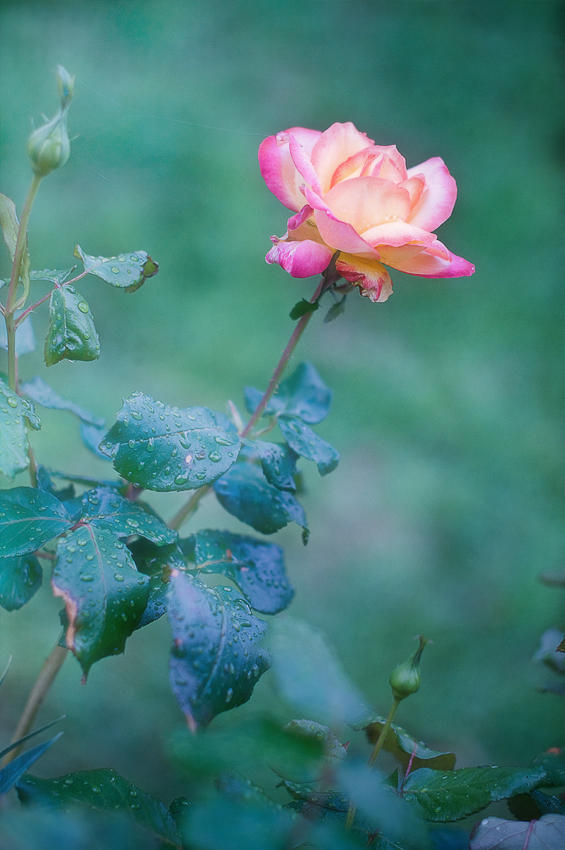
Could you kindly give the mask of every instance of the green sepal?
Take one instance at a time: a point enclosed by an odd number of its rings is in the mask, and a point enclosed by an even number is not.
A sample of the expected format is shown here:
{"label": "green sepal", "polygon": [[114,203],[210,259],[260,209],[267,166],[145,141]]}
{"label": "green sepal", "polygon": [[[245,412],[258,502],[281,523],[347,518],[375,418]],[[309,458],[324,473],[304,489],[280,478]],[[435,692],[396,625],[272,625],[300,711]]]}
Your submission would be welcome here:
{"label": "green sepal", "polygon": [[297,302],[291,310],[289,316],[293,321],[298,319],[305,315],[310,314],[318,310],[320,305],[318,301],[311,302],[305,299],[301,299],[301,301]]}
{"label": "green sepal", "polygon": [[194,558],[196,567],[203,573],[223,574],[236,583],[254,609],[265,614],[276,614],[288,606],[294,594],[293,589],[286,577],[283,552],[280,546],[253,538],[224,531],[204,530],[195,534],[188,547],[188,552],[194,544]]}
{"label": "green sepal", "polygon": [[266,653],[259,643],[267,628],[267,624],[253,615],[247,601],[230,588],[218,587],[209,588],[196,578],[175,570],[171,575],[169,595],[169,615],[173,638],[169,667],[171,687],[192,731],[207,726],[217,714],[240,705],[249,700],[258,678],[268,669],[269,663]]}
{"label": "green sepal", "polygon": [[214,490],[219,501],[226,510],[240,520],[263,534],[271,534],[286,526],[289,522],[293,521],[302,526],[304,543],[307,541],[309,533],[305,514],[303,508],[292,494],[278,489],[269,484],[260,469],[252,463],[237,463],[229,471],[214,483]]}
{"label": "green sepal", "polygon": [[138,624],[147,605],[150,578],[137,571],[130,552],[113,532],[92,522],[88,525],[81,525],[59,541],[52,581],[54,595],[64,599],[68,624],[65,635],[65,645],[74,653],[81,665],[85,676],[94,662],[108,656],[118,654],[124,651],[126,641]]}
{"label": "green sepal", "polygon": [[72,519],[64,504],[50,493],[30,487],[19,487],[8,490],[0,491],[0,557],[9,557],[28,554],[37,550],[46,543],[68,530],[72,524]]}
{"label": "green sepal", "polygon": [[138,535],[159,546],[174,543],[178,537],[177,532],[167,527],[165,523],[153,514],[144,509],[142,505],[124,498],[113,489],[104,487],[97,487],[83,494],[81,523],[88,524],[95,528],[109,530],[119,538],[128,537],[132,535]]}
{"label": "green sepal", "polygon": [[42,584],[42,569],[38,559],[33,555],[29,554],[21,557],[0,558],[0,606],[9,611],[18,610],[32,598]]}
{"label": "green sepal", "polygon": [[35,413],[33,404],[12,391],[6,383],[0,379],[0,473],[12,479],[19,473],[25,470],[29,463],[28,450],[27,425],[37,431],[41,426],[41,422]]}
{"label": "green sepal", "polygon": [[67,808],[77,804],[91,809],[114,813],[120,813],[130,818],[163,842],[169,847],[180,847],[180,842],[175,823],[163,803],[126,780],[112,769],[98,769],[68,774],[55,779],[46,779],[29,775],[24,776],[17,785],[18,796],[23,803],[58,808]]}
{"label": "green sepal", "polygon": [[484,808],[491,803],[518,794],[523,794],[548,783],[548,778],[543,766],[523,768],[507,768],[485,766],[479,767],[463,768],[446,772],[423,768],[409,774],[404,781],[404,799],[415,807],[418,814],[426,820],[437,822],[450,822],[459,820]]}
{"label": "green sepal", "polygon": [[131,292],[135,291],[142,286],[145,280],[157,274],[159,267],[145,251],[138,251],[109,258],[89,256],[84,253],[78,244],[74,250],[74,256],[82,260],[85,271],[98,277],[115,287]]}
{"label": "green sepal", "polygon": [[40,377],[38,376],[22,385],[22,392],[26,395],[34,402],[46,408],[53,409],[67,410],[79,418],[82,422],[101,429],[104,425],[104,420],[61,396]]}
{"label": "green sepal", "polygon": [[98,359],[100,355],[100,344],[88,303],[72,285],[60,288],[55,288],[51,295],[49,313],[49,326],[45,342],[44,357],[47,366],[51,366],[64,359],[84,361],[90,361]]}
{"label": "green sepal", "polygon": [[237,458],[241,445],[235,426],[223,414],[200,407],[181,409],[166,405],[142,393],[135,393],[125,400],[114,424],[100,445],[101,451],[113,459],[114,467],[125,479],[148,489],[161,492],[194,489],[207,485],[226,472]]}
{"label": "green sepal", "polygon": [[319,776],[324,756],[323,742],[297,734],[293,730],[281,729],[279,724],[268,718],[255,717],[241,720],[229,729],[217,729],[213,727],[204,734],[193,734],[184,728],[170,735],[167,745],[168,754],[176,764],[193,777],[212,777],[235,771],[242,773],[267,763],[278,775],[304,782],[313,781]]}
{"label": "green sepal", "polygon": [[247,441],[248,446],[255,450],[261,461],[263,472],[268,482],[279,490],[296,491],[296,484],[293,476],[296,472],[296,463],[299,455],[287,444],[271,443],[258,440],[256,441]]}
{"label": "green sepal", "polygon": [[321,476],[332,472],[337,467],[340,457],[338,452],[326,441],[320,437],[300,418],[293,415],[283,414],[278,417],[278,423],[282,434],[292,450],[301,456],[316,463]]}
{"label": "green sepal", "polygon": [[[448,752],[441,752],[430,749],[422,742],[418,742],[405,730],[399,726],[392,724],[383,744],[384,749],[391,753],[405,770],[411,763],[411,770],[416,770],[423,767],[445,771],[453,770],[456,762],[456,754]],[[385,717],[375,716],[355,726],[355,730],[364,730],[369,742],[374,745],[378,740],[380,733],[386,722]]]}
{"label": "green sepal", "polygon": [[[298,416],[308,424],[317,424],[325,418],[330,410],[333,393],[322,380],[313,366],[309,363],[301,363],[291,375],[279,385],[277,392],[273,395],[268,404],[263,415],[279,415],[284,413]],[[246,407],[249,413],[253,414],[263,396],[262,392],[252,387],[246,387],[244,392]]]}

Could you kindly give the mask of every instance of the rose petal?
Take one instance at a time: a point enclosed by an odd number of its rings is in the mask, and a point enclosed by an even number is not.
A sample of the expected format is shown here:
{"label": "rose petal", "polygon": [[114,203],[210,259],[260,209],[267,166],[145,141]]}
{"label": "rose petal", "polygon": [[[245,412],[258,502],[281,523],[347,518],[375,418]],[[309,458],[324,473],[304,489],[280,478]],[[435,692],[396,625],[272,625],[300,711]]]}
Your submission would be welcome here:
{"label": "rose petal", "polygon": [[390,246],[397,247],[413,243],[424,246],[433,244],[437,239],[435,235],[402,221],[393,221],[388,223],[382,224],[369,229],[362,234],[363,240],[375,248],[383,257],[381,246]]}
{"label": "rose petal", "polygon": [[340,221],[334,217],[331,211],[327,212],[316,209],[314,214],[316,223],[321,236],[325,243],[330,246],[335,250],[344,251],[348,253],[355,254],[368,258],[379,258],[378,252],[365,242],[359,235],[351,225]]}
{"label": "rose petal", "polygon": [[289,150],[294,164],[297,170],[316,193],[322,194],[320,183],[316,172],[310,160],[309,153],[305,147],[301,145],[297,138],[291,133],[289,139]]}
{"label": "rose petal", "polygon": [[386,268],[380,263],[376,261],[362,261],[358,257],[341,253],[336,263],[336,270],[349,282],[359,287],[361,294],[374,302],[381,302],[386,301],[392,292],[392,282]]}
{"label": "rose petal", "polygon": [[297,211],[304,206],[304,198],[299,189],[304,180],[298,173],[290,155],[289,144],[289,137],[291,133],[307,152],[312,149],[315,143],[322,134],[318,131],[308,130],[304,128],[293,128],[275,136],[270,136],[262,142],[259,148],[259,162],[261,174],[271,192],[288,208]]}
{"label": "rose petal", "polygon": [[396,186],[393,182],[372,177],[360,177],[344,181],[334,186],[324,197],[324,201],[336,218],[351,225],[357,233],[362,234],[371,228],[389,221],[405,221],[410,212],[410,197],[407,190]]}
{"label": "rose petal", "polygon": [[417,177],[425,179],[425,187],[418,202],[412,209],[408,220],[416,226],[429,231],[433,231],[450,217],[455,203],[457,194],[456,183],[441,158],[435,157],[408,170],[408,178]]}
{"label": "rose petal", "polygon": [[271,249],[266,256],[266,262],[270,264],[278,264],[294,278],[304,278],[321,273],[328,267],[333,255],[332,250],[326,246],[310,240],[299,242],[280,242]]}
{"label": "rose petal", "polygon": [[382,179],[390,179],[394,182],[405,181],[407,178],[406,164],[405,159],[399,152],[395,145],[385,146],[374,145],[374,150],[379,153],[379,160],[375,162],[373,169],[369,172],[369,176],[378,177]]}
{"label": "rose petal", "polygon": [[376,146],[371,146],[360,151],[349,158],[338,166],[333,175],[330,188],[344,180],[355,177],[371,175],[376,166],[375,161],[379,156],[382,161],[382,155]]}
{"label": "rose petal", "polygon": [[[441,242],[436,241],[431,247],[427,247],[415,256],[409,257],[395,252],[395,249],[390,249],[383,258],[386,264],[406,273],[429,278],[459,277],[472,275],[475,270],[475,266],[463,258],[453,254]],[[402,252],[402,247],[397,251]]]}
{"label": "rose petal", "polygon": [[334,173],[339,166],[353,155],[373,144],[372,140],[368,139],[366,134],[360,133],[350,121],[344,124],[336,123],[323,133],[312,149],[311,161],[318,175],[323,192],[329,191]]}
{"label": "rose petal", "polygon": [[300,212],[288,219],[287,225],[288,231],[292,231],[298,228],[312,215],[314,211],[312,207],[306,204],[300,211]]}

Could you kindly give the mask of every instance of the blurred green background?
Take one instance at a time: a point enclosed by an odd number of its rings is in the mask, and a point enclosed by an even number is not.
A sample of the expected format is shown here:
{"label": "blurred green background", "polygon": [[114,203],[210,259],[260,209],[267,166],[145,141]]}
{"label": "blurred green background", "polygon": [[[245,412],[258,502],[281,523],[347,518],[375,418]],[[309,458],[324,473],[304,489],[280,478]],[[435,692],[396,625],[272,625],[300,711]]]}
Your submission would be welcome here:
{"label": "blurred green background", "polygon": [[[60,392],[112,421],[123,397],[138,389],[176,406],[201,404],[223,411],[227,397],[242,407],[242,385],[264,387],[292,328],[287,312],[298,299],[311,296],[315,281],[297,281],[263,261],[271,234],[283,234],[288,214],[262,183],[257,164],[257,145],[269,134],[297,125],[323,130],[335,121],[352,121],[379,144],[396,144],[410,165],[442,155],[458,184],[460,200],[439,235],[451,250],[477,264],[473,278],[435,281],[393,273],[394,295],[382,306],[351,294],[345,315],[327,326],[316,313],[293,361],[311,360],[335,393],[332,413],[319,430],[343,455],[339,468],[325,480],[307,467],[304,504],[313,533],[306,549],[295,526],[278,535],[296,591],[291,611],[325,632],[349,674],[381,713],[389,709],[389,671],[415,648],[411,637],[421,632],[435,642],[424,654],[422,691],[403,705],[397,721],[433,746],[456,750],[460,764],[518,764],[563,741],[564,700],[535,690],[548,675],[530,662],[541,632],[564,621],[563,592],[540,584],[539,572],[562,567],[564,550],[563,353],[564,264],[563,209],[565,151],[565,5],[561,2],[436,2],[432,0],[264,0],[152,0],[55,3],[1,2],[2,190],[21,207],[31,177],[25,151],[31,120],[56,110],[54,70],[59,62],[77,77],[70,117],[73,156],[66,167],[44,181],[29,228],[33,267],[68,268],[77,242],[91,255],[145,249],[160,263],[160,274],[131,296],[90,278],[79,285],[94,313],[103,346],[100,361],[44,369],[40,350],[20,361],[24,379],[39,373]],[[46,721],[65,711],[65,736],[36,766],[41,776],[109,765],[165,800],[184,791],[163,755],[163,739],[182,719],[167,686],[168,627],[162,621],[131,637],[125,655],[97,663],[83,687],[77,662],[68,660],[40,715]],[[13,666],[1,700],[2,741],[8,737],[36,671],[58,637],[57,604],[46,588],[19,613],[0,612],[0,667],[12,653]],[[46,410],[43,431],[32,438],[39,460],[54,468],[108,475],[108,467],[83,450],[72,418]],[[265,707],[289,718],[293,711],[278,708],[267,673],[251,703],[214,721],[225,726]],[[215,526],[247,531],[209,499],[186,530]],[[181,497],[172,493],[151,500],[168,518],[180,505]],[[34,319],[39,341],[46,327],[44,307]]]}

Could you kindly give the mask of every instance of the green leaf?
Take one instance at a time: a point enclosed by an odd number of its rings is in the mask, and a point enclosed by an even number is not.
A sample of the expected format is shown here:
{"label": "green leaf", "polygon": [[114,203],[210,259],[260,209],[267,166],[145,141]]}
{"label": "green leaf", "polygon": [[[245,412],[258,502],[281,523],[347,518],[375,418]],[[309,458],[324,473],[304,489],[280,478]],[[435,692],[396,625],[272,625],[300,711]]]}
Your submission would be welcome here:
{"label": "green leaf", "polygon": [[328,310],[323,320],[324,325],[325,324],[335,320],[345,311],[345,303],[347,295],[345,294],[341,300],[331,306]]}
{"label": "green leaf", "polygon": [[42,569],[37,557],[29,554],[22,557],[0,558],[0,606],[9,611],[17,610],[30,600],[42,584]]}
{"label": "green leaf", "polygon": [[[269,415],[285,413],[298,416],[309,424],[316,424],[323,420],[327,415],[331,406],[332,392],[322,380],[313,366],[308,363],[301,363],[288,379],[284,380],[268,404],[264,415]],[[245,390],[245,399],[247,410],[253,414],[264,393],[248,386]]]}
{"label": "green leaf", "polygon": [[178,537],[177,532],[167,527],[163,521],[148,511],[139,503],[135,503],[119,495],[114,489],[105,487],[98,487],[84,493],[82,501],[82,512],[81,523],[88,524],[95,528],[108,530],[112,532],[118,537],[128,537],[135,534],[145,538],[158,546],[174,543]]}
{"label": "green leaf", "polygon": [[99,447],[107,431],[107,427],[100,427],[93,425],[89,425],[83,422],[81,422],[80,430],[81,438],[85,446],[94,454],[98,457],[107,461],[109,460],[107,455],[100,451]]}
{"label": "green leaf", "polygon": [[192,576],[173,571],[170,584],[169,615],[173,636],[169,669],[171,686],[192,730],[208,725],[217,714],[240,705],[249,699],[258,679],[268,667],[268,657],[258,642],[268,626],[252,614],[248,603],[229,588],[218,587],[210,588]]}
{"label": "green leaf", "polygon": [[14,489],[0,491],[0,557],[9,557],[31,553],[69,529],[72,523],[71,517],[63,503],[50,493],[29,487],[19,487]]}
{"label": "green leaf", "polygon": [[253,608],[264,614],[275,614],[287,607],[295,593],[286,578],[283,551],[278,545],[259,540],[252,537],[214,530],[202,530],[187,541],[181,541],[181,546],[190,558],[192,550],[196,567],[202,572],[225,575],[237,584]]}
{"label": "green leaf", "polygon": [[78,803],[94,810],[125,814],[141,826],[163,841],[167,847],[179,847],[180,841],[174,821],[163,803],[126,780],[112,769],[99,769],[68,774],[57,779],[45,779],[34,776],[25,776],[18,784],[17,789],[21,802],[65,808]]}
{"label": "green leaf", "polygon": [[302,507],[291,493],[279,490],[269,484],[259,468],[251,463],[239,463],[234,466],[214,484],[214,490],[219,501],[228,512],[263,534],[271,534],[286,526],[292,520],[303,527],[303,537],[306,543],[308,535],[306,516]]}
{"label": "green leaf", "polygon": [[[18,357],[35,351],[36,345],[36,341],[30,314],[16,327],[15,338],[15,352]],[[0,348],[7,349],[8,346],[6,329],[4,321],[0,325]],[[14,313],[16,320],[20,317],[24,311],[18,310]]]}
{"label": "green leaf", "polygon": [[82,422],[102,429],[104,425],[103,419],[82,408],[71,401],[62,397],[53,389],[40,377],[38,376],[25,383],[21,388],[23,393],[36,403],[46,408],[66,410],[72,413],[79,418]]}
{"label": "green leaf", "polygon": [[13,478],[19,473],[25,470],[29,464],[28,451],[27,425],[37,430],[41,425],[39,418],[35,415],[33,404],[22,398],[11,390],[8,385],[0,379],[0,472],[8,477]]}
{"label": "green leaf", "polygon": [[331,758],[344,759],[347,755],[347,749],[340,742],[328,726],[325,726],[314,721],[302,719],[289,721],[283,728],[294,733],[294,734],[316,739],[324,744],[324,751],[325,755]]}
{"label": "green leaf", "polygon": [[291,448],[299,455],[316,463],[320,475],[326,475],[337,467],[339,460],[339,453],[326,441],[319,436],[297,416],[283,414],[278,417],[278,422],[281,432]]}
{"label": "green leaf", "polygon": [[49,314],[49,327],[45,343],[44,358],[47,366],[53,365],[64,359],[84,361],[90,361],[98,359],[100,355],[100,344],[88,303],[71,285],[61,288],[55,288],[51,294]]}
{"label": "green leaf", "polygon": [[288,618],[282,621],[276,621],[271,625],[269,646],[272,656],[272,665],[278,689],[283,699],[308,717],[332,727],[346,723],[354,724],[367,715],[368,711],[359,692],[344,672],[339,662],[321,634],[305,623]]}
{"label": "green leaf", "polygon": [[[2,229],[5,243],[12,262],[15,256],[19,227],[19,222],[15,205],[11,199],[0,193],[0,225]],[[29,290],[30,270],[30,260],[26,236],[22,258],[20,273],[20,277],[26,292]]]}
{"label": "green leaf", "polygon": [[76,265],[70,269],[66,270],[56,270],[46,269],[39,271],[33,270],[30,274],[30,280],[35,280],[48,281],[53,283],[57,286],[61,286],[64,282],[72,273],[76,269]]}
{"label": "green leaf", "polygon": [[296,471],[296,462],[299,455],[292,450],[288,444],[271,443],[257,440],[259,441],[247,441],[247,443],[259,456],[264,474],[268,482],[278,489],[283,490],[296,491],[296,485],[293,477]]}
{"label": "green leaf", "polygon": [[548,780],[548,784],[556,786],[565,785],[565,747],[555,747],[543,753],[539,756],[535,758],[533,764],[537,766],[541,766],[546,772]]}
{"label": "green leaf", "polygon": [[92,522],[88,525],[81,525],[59,541],[52,581],[54,595],[64,599],[68,624],[65,636],[65,644],[77,657],[86,676],[93,663],[102,658],[123,652],[126,641],[138,624],[147,605],[149,578],[137,571],[129,550],[111,531]]}
{"label": "green leaf", "polygon": [[194,777],[213,777],[230,772],[244,773],[266,764],[280,776],[286,776],[299,781],[312,781],[319,776],[324,753],[323,742],[281,728],[272,720],[265,718],[241,719],[234,727],[218,730],[213,728],[204,732],[191,733],[185,729],[175,732],[169,739],[167,749],[174,762]]}
{"label": "green leaf", "polygon": [[34,747],[15,758],[0,770],[0,796],[11,789],[30,766],[39,759],[48,748],[60,738],[63,733],[61,732],[56,735],[51,739]]}
{"label": "green leaf", "polygon": [[546,814],[538,820],[527,822],[518,822],[489,816],[478,824],[472,834],[469,846],[470,850],[561,850],[565,845],[565,817],[555,814]]}
{"label": "green leaf", "polygon": [[[405,770],[411,761],[413,771],[425,767],[444,771],[453,770],[457,757],[454,753],[433,751],[422,742],[418,742],[407,732],[402,728],[393,724],[390,729],[383,744],[384,748],[394,756]],[[354,728],[365,731],[368,741],[372,744],[376,744],[381,731],[385,724],[385,718],[375,716]]]}
{"label": "green leaf", "polygon": [[459,820],[486,807],[490,803],[518,794],[525,793],[541,785],[547,784],[547,775],[543,767],[515,768],[486,767],[464,768],[446,772],[423,768],[409,774],[404,783],[404,799],[413,804],[416,810],[424,819],[437,822],[449,822]]}
{"label": "green leaf", "polygon": [[145,251],[138,251],[109,258],[85,255],[81,248],[77,245],[74,250],[74,256],[83,261],[85,271],[98,277],[115,287],[124,289],[126,291],[133,292],[143,285],[146,279],[156,275],[158,271],[158,266]]}
{"label": "green leaf", "polygon": [[301,301],[297,302],[291,310],[289,314],[290,317],[293,321],[298,319],[305,315],[310,314],[318,310],[320,305],[318,301],[310,302],[303,298]]}
{"label": "green leaf", "polygon": [[196,489],[209,484],[228,470],[237,458],[241,445],[236,429],[226,416],[203,407],[181,409],[169,406],[141,393],[136,393],[126,399],[114,425],[107,434],[100,447],[103,452],[113,459],[115,469],[127,480],[154,491],[174,491]]}

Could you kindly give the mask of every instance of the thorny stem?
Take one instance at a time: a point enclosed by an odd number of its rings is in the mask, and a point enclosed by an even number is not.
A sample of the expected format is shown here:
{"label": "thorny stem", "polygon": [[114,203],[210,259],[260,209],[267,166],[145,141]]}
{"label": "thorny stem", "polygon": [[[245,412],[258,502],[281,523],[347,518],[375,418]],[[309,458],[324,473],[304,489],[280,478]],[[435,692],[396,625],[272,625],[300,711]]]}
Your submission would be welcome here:
{"label": "thorny stem", "polygon": [[[247,437],[251,432],[257,422],[264,412],[270,399],[276,390],[287,365],[312,315],[311,311],[300,318],[283,352],[265,392],[259,404],[251,418],[240,434],[241,439]],[[195,512],[201,499],[209,492],[211,486],[207,485],[195,491],[190,498],[168,523],[170,528],[179,530]],[[326,284],[326,275],[324,275],[309,303],[314,303],[320,296]]]}
{"label": "thorny stem", "polygon": [[[23,737],[30,731],[37,713],[47,693],[58,673],[66,657],[68,650],[57,643],[43,665],[25,706],[13,736],[12,743]],[[14,759],[19,753],[21,748],[16,748],[6,756],[5,761],[7,763]]]}
{"label": "thorny stem", "polygon": [[[368,766],[372,769],[385,742],[388,733],[391,727],[394,716],[401,700],[394,696],[393,704],[386,721],[379,735],[368,761]],[[350,800],[346,823],[346,829],[350,829],[353,823],[356,811],[356,805]]]}
{"label": "thorny stem", "polygon": [[22,262],[27,239],[27,227],[34,200],[42,178],[34,174],[23,209],[18,232],[11,277],[5,312],[8,355],[8,373],[9,385],[13,392],[17,392],[17,384],[15,336],[16,326],[14,318],[14,314],[16,307],[18,287]]}

